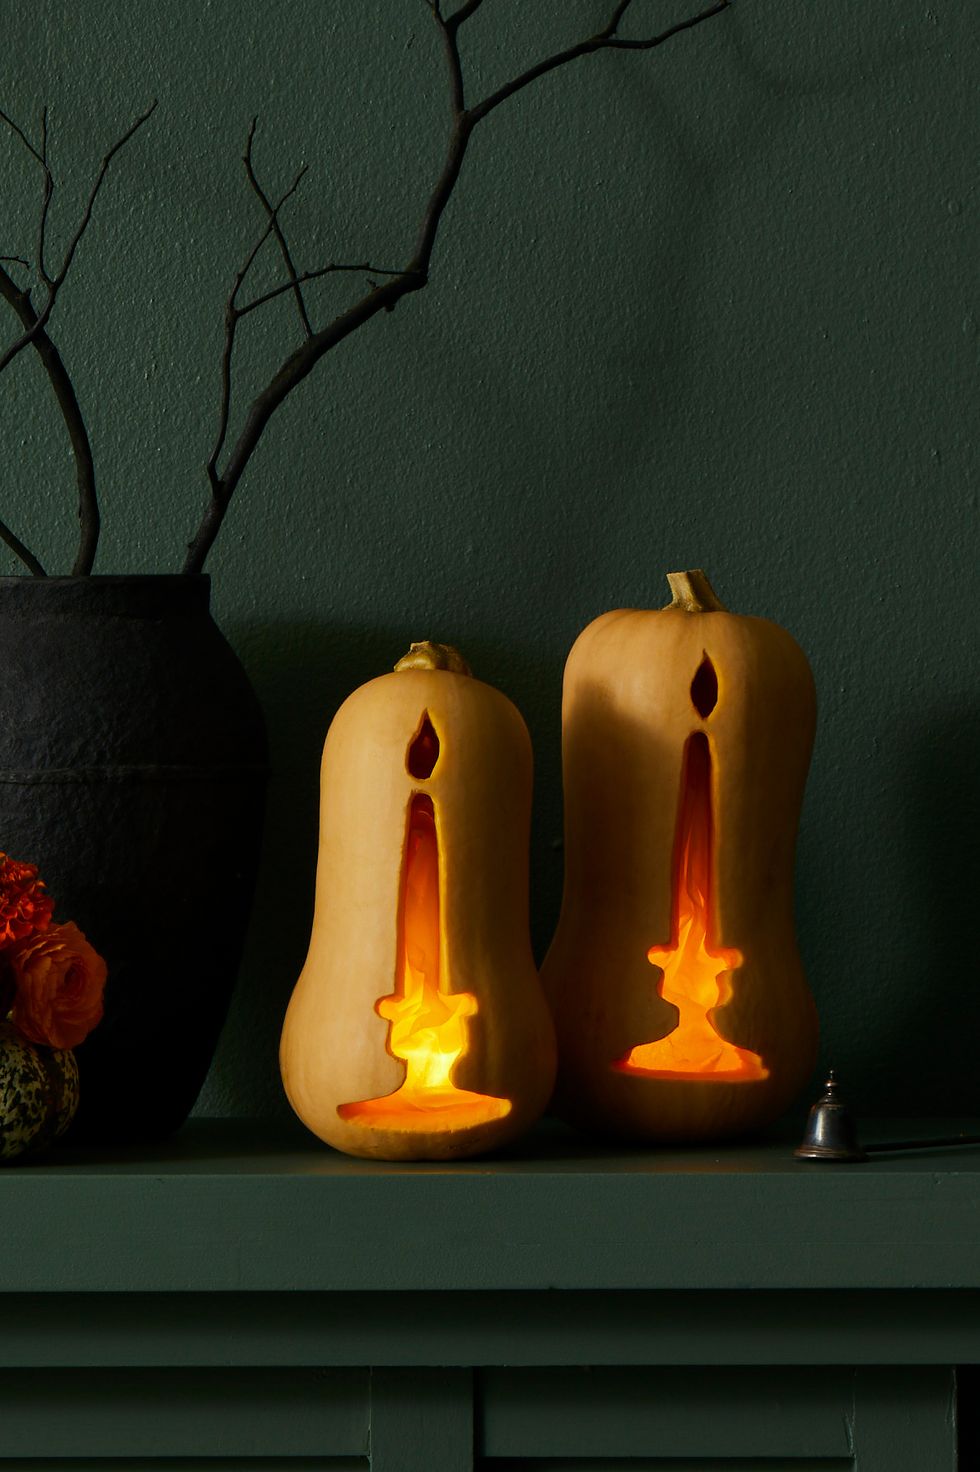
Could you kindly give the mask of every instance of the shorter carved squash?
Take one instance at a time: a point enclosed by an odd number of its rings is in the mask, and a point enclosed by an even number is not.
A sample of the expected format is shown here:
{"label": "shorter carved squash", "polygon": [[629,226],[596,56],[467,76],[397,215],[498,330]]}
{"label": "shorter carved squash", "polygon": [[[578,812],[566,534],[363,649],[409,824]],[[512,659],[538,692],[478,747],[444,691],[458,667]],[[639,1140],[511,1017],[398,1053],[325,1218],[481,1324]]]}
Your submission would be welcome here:
{"label": "shorter carved squash", "polygon": [[459,654],[444,645],[416,644],[393,672],[361,686],[341,707],[328,730],[322,762],[320,846],[314,919],[309,954],[287,1010],[279,1053],[284,1086],[294,1111],[317,1136],[347,1153],[390,1159],[449,1158],[479,1154],[516,1136],[541,1114],[550,1096],[555,1076],[555,1037],[528,941],[528,855],[532,767],[530,741],[522,717],[503,694],[472,677]]}

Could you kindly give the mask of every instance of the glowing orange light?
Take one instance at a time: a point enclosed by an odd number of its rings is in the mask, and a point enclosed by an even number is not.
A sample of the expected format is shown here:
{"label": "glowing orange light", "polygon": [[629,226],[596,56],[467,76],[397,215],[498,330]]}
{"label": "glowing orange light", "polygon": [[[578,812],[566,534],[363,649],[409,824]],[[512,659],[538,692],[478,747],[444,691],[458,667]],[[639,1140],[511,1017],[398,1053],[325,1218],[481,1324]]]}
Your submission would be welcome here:
{"label": "glowing orange light", "polygon": [[440,910],[437,836],[432,802],[428,796],[415,795],[410,810],[403,885],[400,950],[401,988],[376,1004],[376,1012],[390,1023],[388,1046],[390,1053],[407,1064],[403,1085],[390,1095],[340,1106],[338,1112],[342,1118],[371,1124],[374,1128],[436,1130],[452,1130],[503,1117],[511,1110],[510,1100],[455,1088],[451,1078],[452,1070],[466,1049],[466,1018],[477,1013],[477,1000],[470,992],[451,993],[440,989]]}
{"label": "glowing orange light", "polygon": [[665,1038],[637,1045],[614,1066],[623,1071],[654,1077],[688,1078],[704,1081],[750,1081],[769,1077],[760,1055],[722,1040],[709,1018],[710,1011],[728,1001],[732,990],[725,974],[741,966],[744,958],[738,949],[713,946],[708,943],[712,832],[710,781],[710,754],[706,738],[700,732],[687,742],[684,781],[678,817],[674,887],[674,940],[670,945],[650,947],[647,959],[664,971],[658,988],[661,996],[679,1009],[677,1025]]}

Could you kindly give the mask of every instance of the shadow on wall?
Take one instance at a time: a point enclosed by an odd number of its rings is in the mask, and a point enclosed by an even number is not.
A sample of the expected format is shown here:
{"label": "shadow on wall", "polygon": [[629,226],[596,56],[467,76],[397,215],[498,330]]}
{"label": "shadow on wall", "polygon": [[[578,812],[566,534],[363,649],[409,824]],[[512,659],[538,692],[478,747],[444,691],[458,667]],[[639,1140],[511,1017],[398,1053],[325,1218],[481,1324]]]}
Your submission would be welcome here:
{"label": "shadow on wall", "polygon": [[288,1000],[305,958],[312,916],[317,844],[320,757],[327,727],[338,706],[355,687],[391,665],[388,652],[397,639],[386,628],[339,628],[313,621],[267,625],[229,621],[228,636],[245,664],[266,714],[269,730],[272,771],[268,797],[261,869],[243,966],[216,1058],[195,1113],[215,1115],[287,1115],[289,1110],[281,1090],[277,1061],[279,1034]]}
{"label": "shadow on wall", "polygon": [[[978,708],[966,707],[955,716],[938,716],[930,722],[931,734],[911,750],[905,792],[907,874],[902,890],[912,898],[905,916],[901,947],[905,969],[894,988],[907,1004],[889,1082],[896,1097],[910,1093],[921,1112],[939,1114],[980,1114],[980,1070],[976,1059],[980,1034],[980,978],[977,913],[980,902],[980,774],[977,757]],[[919,1070],[932,1081],[932,1098],[918,1099],[915,1080]]]}
{"label": "shadow on wall", "polygon": [[[818,25],[809,24],[818,12],[806,10],[796,25],[759,35],[759,23],[732,8],[729,44],[741,79],[754,90],[757,105],[760,93],[773,102],[788,102],[814,96],[842,97],[872,85],[884,74],[913,62],[937,44],[937,17],[925,8],[918,17],[922,29],[898,40],[894,14],[886,10],[862,10],[859,21],[855,11],[841,25],[822,17]],[[776,49],[781,40],[784,47],[780,55]]]}
{"label": "shadow on wall", "polygon": [[[975,1059],[980,1032],[980,977],[975,959],[975,911],[980,892],[980,776],[976,748],[976,710],[960,716],[919,717],[931,734],[907,733],[904,764],[882,767],[881,831],[867,831],[862,784],[874,786],[879,758],[860,768],[854,752],[847,774],[823,773],[824,786],[809,791],[798,841],[797,916],[801,950],[822,1023],[819,1067],[799,1103],[815,1098],[829,1066],[836,1069],[859,1126],[874,1118],[980,1114],[980,1077]],[[841,830],[827,797],[838,780],[848,782],[844,808],[855,815],[855,827]],[[873,961],[854,963],[859,943],[861,956]],[[817,762],[823,755],[818,734]]]}

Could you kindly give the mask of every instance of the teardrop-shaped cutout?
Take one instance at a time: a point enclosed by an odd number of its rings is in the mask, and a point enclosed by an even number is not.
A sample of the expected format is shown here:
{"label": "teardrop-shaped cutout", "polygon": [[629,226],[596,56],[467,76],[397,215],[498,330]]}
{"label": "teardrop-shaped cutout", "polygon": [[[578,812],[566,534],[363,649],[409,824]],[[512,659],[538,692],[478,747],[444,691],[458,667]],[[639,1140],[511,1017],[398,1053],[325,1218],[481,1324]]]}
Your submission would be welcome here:
{"label": "teardrop-shaped cutout", "polygon": [[709,716],[716,706],[718,698],[718,684],[716,672],[710,658],[705,654],[692,682],[690,692],[693,704],[702,718]]}
{"label": "teardrop-shaped cutout", "polygon": [[430,777],[439,758],[440,752],[440,741],[426,710],[417,731],[410,744],[407,755],[407,767],[410,775],[423,781]]}

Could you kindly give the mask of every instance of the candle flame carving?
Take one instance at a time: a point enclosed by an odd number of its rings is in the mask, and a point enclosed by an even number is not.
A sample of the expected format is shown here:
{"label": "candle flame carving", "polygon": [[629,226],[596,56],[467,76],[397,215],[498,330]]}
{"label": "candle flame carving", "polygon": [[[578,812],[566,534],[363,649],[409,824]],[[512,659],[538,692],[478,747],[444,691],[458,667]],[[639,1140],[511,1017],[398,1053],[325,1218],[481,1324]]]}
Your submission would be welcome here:
{"label": "candle flame carving", "polygon": [[654,1077],[733,1082],[766,1079],[769,1073],[759,1055],[722,1039],[713,1025],[710,1013],[730,999],[731,985],[727,975],[743,964],[743,954],[737,949],[712,945],[709,941],[712,858],[711,757],[706,737],[698,732],[687,741],[675,844],[672,941],[668,945],[651,947],[647,954],[649,962],[663,970],[658,993],[678,1009],[677,1025],[666,1037],[634,1046],[627,1056],[614,1065],[618,1070]]}
{"label": "candle flame carving", "polygon": [[440,906],[438,841],[432,799],[416,793],[410,805],[403,878],[399,936],[399,981],[396,991],[377,1002],[376,1013],[389,1022],[388,1051],[407,1065],[404,1083],[391,1095],[339,1106],[340,1117],[390,1129],[458,1129],[505,1116],[511,1110],[509,1100],[456,1088],[451,1077],[453,1068],[467,1050],[466,1020],[478,1011],[477,998],[469,992],[449,992],[441,988]]}

